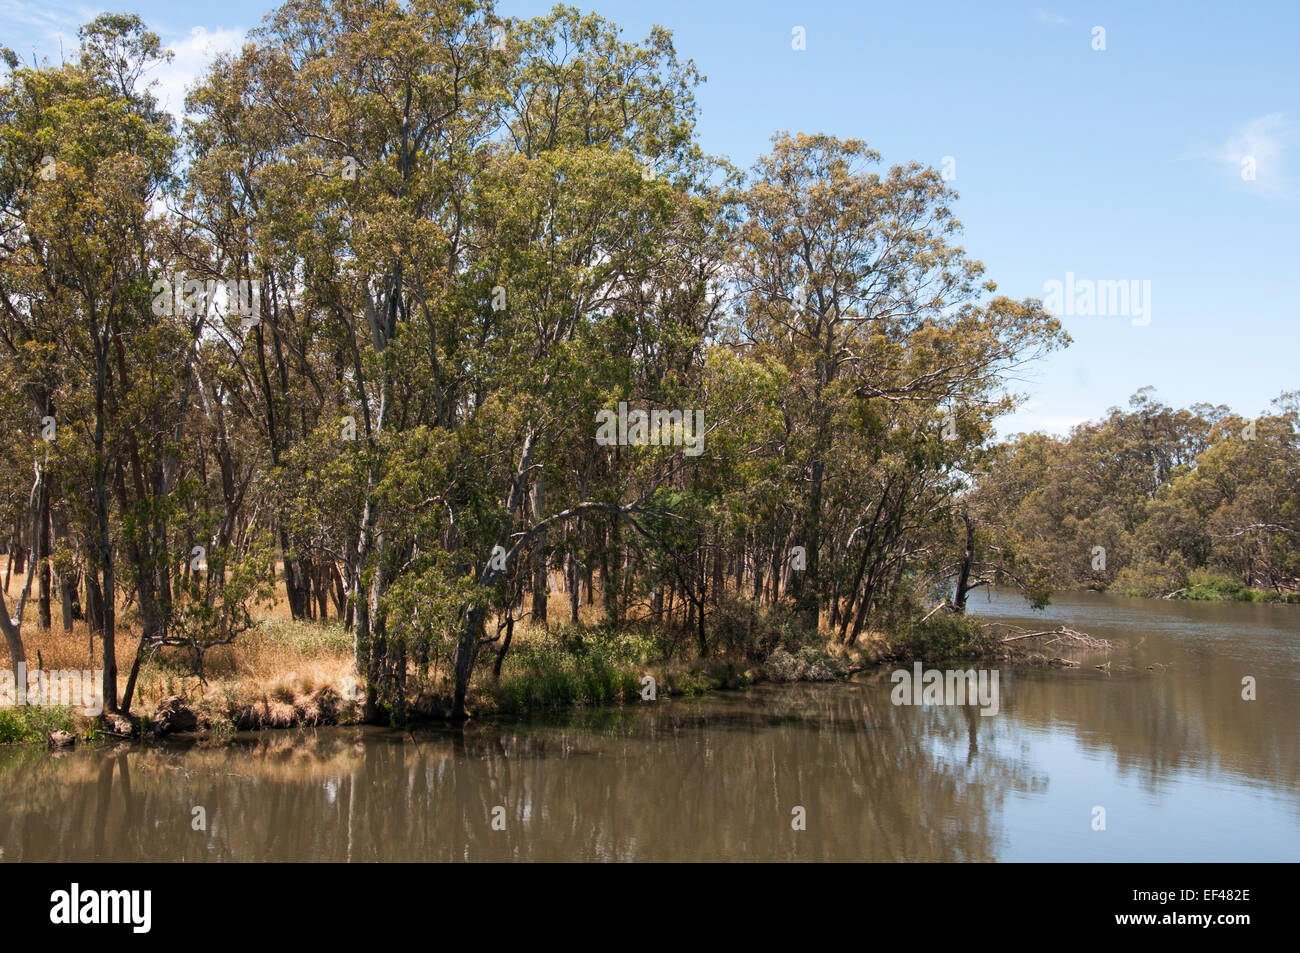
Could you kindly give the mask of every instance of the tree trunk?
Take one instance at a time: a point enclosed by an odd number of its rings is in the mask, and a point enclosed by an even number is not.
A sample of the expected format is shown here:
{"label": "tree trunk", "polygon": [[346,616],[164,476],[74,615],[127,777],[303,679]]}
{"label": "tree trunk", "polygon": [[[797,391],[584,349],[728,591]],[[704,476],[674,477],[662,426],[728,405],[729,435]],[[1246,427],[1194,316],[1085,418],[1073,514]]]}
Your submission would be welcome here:
{"label": "tree trunk", "polygon": [[10,656],[10,664],[17,682],[16,688],[25,689],[26,681],[26,659],[25,650],[18,627],[11,618],[2,592],[0,592],[0,627],[3,631]]}
{"label": "tree trunk", "polygon": [[970,577],[973,565],[975,548],[974,525],[968,513],[963,513],[966,535],[966,542],[964,555],[953,598],[953,611],[963,613],[966,606]]}
{"label": "tree trunk", "polygon": [[50,505],[51,495],[48,477],[43,471],[37,503],[35,542],[37,546],[32,556],[36,560],[39,589],[38,606],[38,629],[47,630],[52,626],[50,547]]}
{"label": "tree trunk", "polygon": [[[547,531],[543,529],[537,539],[534,550],[533,567],[532,617],[535,622],[545,623],[547,619],[549,584],[546,553]],[[545,504],[545,475],[539,472],[533,487],[531,504],[534,521],[543,519]]]}
{"label": "tree trunk", "polygon": [[499,681],[501,671],[504,659],[509,649],[512,640],[514,620],[513,615],[507,615],[504,639],[501,647],[497,654],[493,670],[493,677],[494,681]]}
{"label": "tree trunk", "polygon": [[108,483],[109,477],[105,444],[106,394],[108,383],[108,331],[106,327],[102,336],[96,334],[96,379],[94,496],[98,552],[97,556],[98,570],[101,574],[100,603],[102,624],[101,635],[103,658],[103,677],[102,698],[105,713],[116,713],[118,701],[115,644],[115,579],[110,531],[108,499]]}
{"label": "tree trunk", "polygon": [[476,604],[469,607],[461,633],[457,648],[455,668],[455,684],[452,715],[452,721],[462,721],[466,719],[466,698],[483,626],[484,612],[482,607]]}
{"label": "tree trunk", "polygon": [[606,620],[610,625],[617,626],[619,622],[619,603],[622,550],[619,518],[616,514],[612,519],[607,538],[608,543],[602,554],[602,572],[601,576],[603,600]]}
{"label": "tree trunk", "polygon": [[579,620],[580,598],[580,570],[576,552],[568,554],[569,570],[569,593],[571,622],[576,624]]}

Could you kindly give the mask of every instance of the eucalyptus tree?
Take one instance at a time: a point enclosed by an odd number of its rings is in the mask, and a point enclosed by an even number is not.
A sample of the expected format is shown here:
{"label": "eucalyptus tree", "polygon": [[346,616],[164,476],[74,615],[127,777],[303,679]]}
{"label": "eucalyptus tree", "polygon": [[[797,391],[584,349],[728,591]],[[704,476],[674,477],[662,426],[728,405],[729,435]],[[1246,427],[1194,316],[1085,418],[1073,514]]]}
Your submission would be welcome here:
{"label": "eucalyptus tree", "polygon": [[[858,517],[842,521],[843,542],[827,547],[826,488],[837,480],[865,488],[874,482],[841,470],[846,447],[907,461],[910,445],[932,446],[927,433],[944,426],[944,417],[976,414],[986,419],[1010,406],[1011,396],[1003,393],[999,373],[1063,341],[1058,325],[1037,302],[992,297],[995,285],[980,281],[984,268],[954,243],[960,227],[949,206],[956,197],[937,171],[912,163],[881,174],[868,170],[880,157],[860,140],[784,133],[774,136],[772,152],[760,158],[745,197],[746,218],[737,263],[742,299],[738,324],[744,340],[789,368],[791,384],[782,402],[790,436],[785,452],[787,479],[802,490],[788,539],[806,552],[806,567],[797,580],[799,608],[813,624],[829,591],[820,560],[830,550],[849,560],[850,545],[895,548],[905,531],[899,508],[917,496],[901,490],[882,541],[871,536],[889,488],[879,485],[880,498],[843,504]],[[911,466],[920,479],[941,460]],[[900,448],[891,453],[887,437],[902,433]]]}
{"label": "eucalyptus tree", "polygon": [[[410,696],[450,676],[452,714],[461,717],[479,656],[495,645],[499,670],[516,619],[547,620],[551,572],[564,568],[572,620],[597,571],[607,622],[620,626],[646,601],[654,618],[688,629],[701,655],[714,649],[706,621],[732,589],[776,602],[791,590],[810,624],[824,605],[840,638],[852,642],[895,588],[946,558],[946,536],[994,418],[1015,401],[1001,386],[1005,371],[1065,339],[1036,303],[1002,299],[957,244],[951,192],[936,173],[915,164],[872,173],[877,156],[858,140],[780,134],[749,180],[701,151],[695,135],[697,71],[662,29],[629,43],[609,21],[562,6],[534,20],[505,20],[478,0],[287,0],[237,53],[219,58],[189,94],[182,169],[172,177],[178,145],[142,80],[161,47],[134,17],[102,17],[86,29],[80,61],[58,69],[12,69],[3,93],[3,232],[0,414],[11,421],[0,455],[38,464],[36,484],[7,479],[4,519],[18,525],[43,574],[52,548],[62,585],[86,562],[88,606],[104,617],[106,670],[113,671],[116,589],[125,578],[143,626],[133,673],[156,646],[226,644],[252,623],[247,607],[270,573],[266,536],[274,539],[293,617],[325,617],[329,602],[347,620],[371,715],[402,720]],[[54,417],[60,438],[38,441],[37,423]],[[38,582],[37,610],[48,618],[51,588]],[[211,290],[231,281],[238,306]],[[59,175],[42,176],[47,153]]]}
{"label": "eucalyptus tree", "polygon": [[489,607],[501,608],[502,561],[523,532],[536,612],[544,615],[549,534],[587,512],[554,486],[570,469],[570,451],[591,457],[592,408],[603,377],[601,352],[647,330],[645,290],[682,258],[679,233],[702,214],[692,133],[694,68],[677,62],[668,34],[657,29],[644,44],[625,43],[609,22],[565,8],[526,22],[498,20],[486,4],[290,2],[276,12],[239,55],[218,65],[195,91],[193,202],[215,247],[268,275],[267,321],[241,347],[231,343],[234,394],[263,420],[258,426],[295,494],[282,501],[282,546],[292,595],[296,538],[315,538],[293,514],[316,526],[339,522],[302,495],[321,482],[302,465],[319,452],[332,417],[344,439],[336,439],[334,514],[356,513],[355,539],[347,544],[356,660],[374,703],[401,716],[410,648],[427,658],[432,632],[455,628],[456,710],[461,713]]}
{"label": "eucalyptus tree", "polygon": [[[1045,586],[1118,588],[1140,594],[1167,596],[1187,590],[1198,577],[1219,586],[1225,576],[1239,588],[1253,587],[1284,595],[1300,588],[1300,421],[1295,394],[1280,395],[1272,411],[1249,419],[1206,404],[1178,410],[1166,407],[1144,388],[1132,397],[1127,411],[1114,407],[1104,420],[1080,424],[1065,438],[1029,433],[992,449],[989,464],[980,471],[968,502],[987,532],[976,535],[985,577],[1019,583],[1030,568]],[[1012,567],[1003,562],[1007,552],[1017,559]]]}
{"label": "eucalyptus tree", "polygon": [[[6,154],[4,288],[8,357],[17,359],[42,337],[53,347],[48,380],[59,388],[49,411],[56,443],[83,447],[90,466],[90,531],[87,552],[99,585],[106,711],[118,706],[115,625],[117,583],[112,498],[125,510],[119,544],[130,556],[128,580],[135,586],[147,626],[155,624],[168,494],[177,468],[168,443],[183,411],[175,409],[196,329],[152,312],[149,292],[160,232],[148,213],[169,180],[175,147],[169,116],[159,111],[141,77],[164,56],[157,38],[133,15],[103,15],[82,29],[80,60],[60,67],[20,68],[12,58],[0,108]],[[158,408],[170,404],[173,413],[159,417]]]}
{"label": "eucalyptus tree", "polygon": [[[478,551],[497,553],[477,566],[476,583],[483,589],[499,586],[524,567],[510,561],[528,552],[534,613],[544,616],[550,532],[568,524],[577,537],[591,514],[610,520],[602,584],[617,616],[620,523],[642,505],[646,492],[624,497],[607,478],[602,491],[584,499],[585,480],[558,486],[567,470],[610,466],[592,453],[595,411],[629,395],[638,377],[636,356],[681,330],[666,315],[674,295],[701,302],[707,291],[699,281],[683,293],[679,268],[697,254],[692,227],[715,206],[704,177],[713,167],[702,159],[693,137],[695,69],[678,61],[668,33],[657,29],[642,43],[626,43],[608,21],[561,6],[547,16],[509,26],[500,116],[501,143],[476,183],[474,268],[486,290],[501,294],[498,320],[508,332],[479,336],[490,377],[468,430],[510,443],[485,458],[510,462],[487,482],[497,488],[497,523],[483,522]],[[486,606],[481,595],[470,597],[457,650],[454,715],[461,716],[478,644],[492,640],[482,632]],[[698,324],[710,310],[703,307],[690,316]]]}

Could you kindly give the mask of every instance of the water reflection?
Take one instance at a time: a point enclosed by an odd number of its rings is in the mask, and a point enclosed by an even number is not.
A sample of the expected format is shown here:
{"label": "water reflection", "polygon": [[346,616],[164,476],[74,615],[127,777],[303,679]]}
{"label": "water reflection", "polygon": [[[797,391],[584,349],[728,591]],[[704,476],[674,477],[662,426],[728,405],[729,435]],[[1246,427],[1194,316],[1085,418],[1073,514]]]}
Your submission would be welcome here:
{"label": "water reflection", "polygon": [[[893,707],[887,673],[873,673],[851,684],[776,686],[694,700],[673,700],[520,725],[473,724],[464,731],[349,729],[260,733],[224,746],[121,747],[54,754],[28,748],[0,750],[0,860],[686,860],[1295,859],[1298,850],[1296,634],[1290,615],[1222,614],[1222,607],[1142,606],[1084,599],[1052,607],[1066,621],[1122,643],[1107,669],[1002,671],[1000,714],[982,718],[975,709]],[[977,611],[1009,618],[1025,611],[1009,601],[979,602]],[[1240,701],[1241,674],[1259,677],[1259,702]],[[1108,831],[1091,830],[1091,806],[1107,806]],[[791,810],[806,808],[807,830],[791,830]],[[207,830],[193,830],[193,807],[206,810]],[[492,829],[493,809],[504,807],[505,830]]]}

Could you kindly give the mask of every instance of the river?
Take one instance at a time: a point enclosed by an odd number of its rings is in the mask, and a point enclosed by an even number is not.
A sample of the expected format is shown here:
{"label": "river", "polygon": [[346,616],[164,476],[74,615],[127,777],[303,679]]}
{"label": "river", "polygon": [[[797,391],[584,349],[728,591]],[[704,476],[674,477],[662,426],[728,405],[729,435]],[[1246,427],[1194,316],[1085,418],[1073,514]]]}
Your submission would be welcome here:
{"label": "river", "polygon": [[[0,748],[0,861],[196,861],[557,860],[1294,861],[1300,858],[1300,607],[1150,601],[1090,593],[1059,594],[1045,613],[1033,613],[1009,593],[973,595],[970,612],[1042,630],[1063,623],[1117,643],[1108,657],[1076,654],[1077,669],[1000,669],[998,714],[985,717],[972,707],[893,705],[889,670],[866,673],[847,683],[773,685],[691,699],[667,699],[522,723],[419,729],[335,728],[248,734],[221,745],[185,742],[52,753],[32,747]],[[1256,678],[1256,701],[1242,700],[1244,676]]]}

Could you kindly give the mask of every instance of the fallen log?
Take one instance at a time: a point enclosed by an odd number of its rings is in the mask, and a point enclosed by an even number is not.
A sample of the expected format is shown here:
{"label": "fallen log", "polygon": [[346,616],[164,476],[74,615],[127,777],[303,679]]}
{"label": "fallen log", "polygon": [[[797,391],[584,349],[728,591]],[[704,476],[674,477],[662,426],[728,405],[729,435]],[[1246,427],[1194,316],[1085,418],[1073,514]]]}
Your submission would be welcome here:
{"label": "fallen log", "polygon": [[1001,642],[1006,643],[1032,638],[1050,635],[1064,634],[1066,630],[1062,629],[1047,630],[1039,632],[1024,634],[1002,639]]}
{"label": "fallen log", "polygon": [[1053,636],[1049,644],[1064,642],[1076,644],[1096,651],[1108,651],[1114,646],[1111,642],[1065,626],[1060,626],[1054,629],[1034,632],[1026,632],[1018,627],[1003,623],[993,623],[989,625],[1001,625],[1007,628],[1015,629],[1020,633],[999,640],[1002,645],[1029,639]]}

